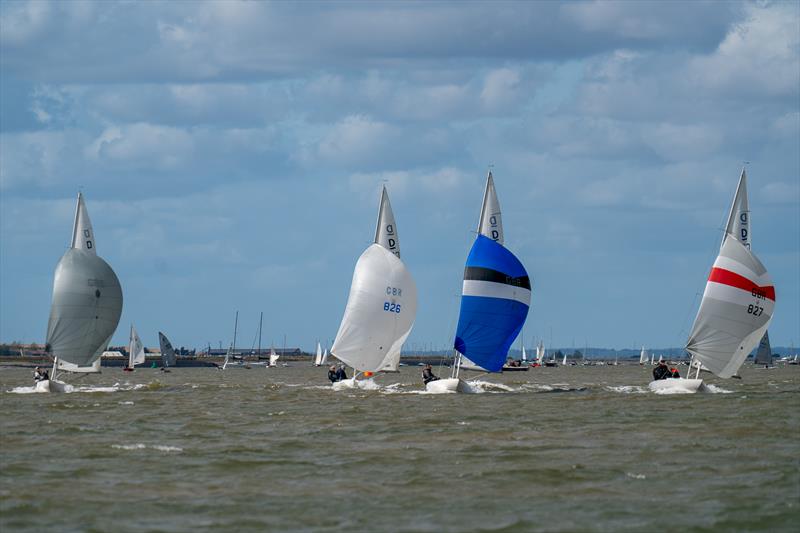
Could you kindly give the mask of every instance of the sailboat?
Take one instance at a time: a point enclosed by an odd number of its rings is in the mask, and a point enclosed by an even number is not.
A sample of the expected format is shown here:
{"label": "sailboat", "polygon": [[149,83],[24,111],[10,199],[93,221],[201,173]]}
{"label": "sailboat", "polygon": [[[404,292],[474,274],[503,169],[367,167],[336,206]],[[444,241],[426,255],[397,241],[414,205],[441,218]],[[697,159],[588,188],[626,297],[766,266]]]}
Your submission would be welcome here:
{"label": "sailboat", "polygon": [[350,379],[334,383],[334,388],[357,386],[357,375],[376,372],[385,368],[396,369],[399,362],[401,349],[413,326],[417,307],[417,290],[413,277],[401,259],[397,227],[387,192],[383,186],[374,241],[360,256],[355,267],[344,315],[331,350],[332,355],[354,369],[354,376]]}
{"label": "sailboat", "polygon": [[521,359],[523,363],[527,363],[527,355],[524,344],[522,347],[521,358]]}
{"label": "sailboat", "polygon": [[323,353],[320,366],[323,366],[327,364],[328,356],[328,350],[326,347]]}
{"label": "sailboat", "polygon": [[238,309],[235,314],[235,321],[233,341],[226,353],[222,367],[218,367],[222,370],[226,370],[231,358],[234,357],[236,341],[238,329]]}
{"label": "sailboat", "polygon": [[[701,303],[685,348],[692,358],[686,380],[682,378],[654,381],[650,383],[650,390],[679,389],[686,392],[696,392],[703,383],[699,376],[702,367],[724,379],[732,377],[765,334],[771,321],[775,303],[775,289],[767,270],[749,248],[749,242],[742,242],[739,237],[746,234],[737,222],[748,218],[738,216],[740,206],[746,206],[746,175],[743,169],[719,253],[710,272]],[[690,380],[692,368],[696,370],[695,378]]]}
{"label": "sailboat", "polygon": [[96,244],[90,219],[81,193],[78,193],[71,244],[55,268],[52,303],[48,325],[46,350],[53,358],[54,362],[50,379],[37,383],[36,391],[66,392],[66,384],[56,379],[58,371],[81,373],[99,372],[100,359],[116,329],[121,315],[123,299],[120,283],[112,268],[96,252]]}
{"label": "sailboat", "polygon": [[161,352],[162,368],[166,369],[170,367],[175,367],[177,363],[177,357],[173,347],[165,334],[159,331],[158,333],[159,339],[159,343]]}
{"label": "sailboat", "polygon": [[648,352],[643,345],[640,352],[639,365],[643,365],[647,363],[650,356]]}
{"label": "sailboat", "polygon": [[271,348],[269,358],[269,367],[275,367],[277,366],[277,362],[280,356],[280,355],[275,352],[274,348]]}
{"label": "sailboat", "polygon": [[316,348],[316,353],[314,361],[315,366],[318,367],[322,366],[322,360],[323,354],[320,342],[318,340]]}
{"label": "sailboat", "polygon": [[562,362],[562,366],[566,366],[567,364],[567,354],[565,353],[564,352]]}
{"label": "sailboat", "polygon": [[760,342],[755,356],[754,365],[758,365],[759,369],[763,364],[763,368],[768,369],[775,368],[772,363],[772,353],[768,333],[766,331]]}
{"label": "sailboat", "polygon": [[504,240],[501,213],[492,175],[489,171],[487,179],[478,227],[478,234],[468,256],[464,272],[460,313],[454,343],[455,357],[451,378],[428,382],[426,389],[431,392],[470,392],[471,387],[458,377],[462,358],[466,358],[487,371],[494,372],[502,369],[509,348],[519,334],[527,317],[531,296],[531,287],[528,275],[523,265],[503,244]]}
{"label": "sailboat", "polygon": [[540,340],[536,348],[536,365],[541,367],[544,363],[544,359],[546,350],[542,340]]}
{"label": "sailboat", "polygon": [[143,344],[138,335],[133,324],[131,324],[129,345],[128,349],[129,353],[129,359],[128,366],[123,370],[128,371],[133,371],[135,366],[138,364],[143,364],[146,358]]}

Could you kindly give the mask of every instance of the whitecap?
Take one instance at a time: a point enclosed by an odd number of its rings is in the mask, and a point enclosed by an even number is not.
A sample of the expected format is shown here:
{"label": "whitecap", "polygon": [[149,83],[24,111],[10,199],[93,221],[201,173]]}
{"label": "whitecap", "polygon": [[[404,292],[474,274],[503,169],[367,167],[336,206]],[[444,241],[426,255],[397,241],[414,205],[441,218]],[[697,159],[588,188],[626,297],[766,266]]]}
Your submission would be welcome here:
{"label": "whitecap", "polygon": [[728,390],[717,386],[713,384],[709,384],[703,383],[703,391],[705,392],[714,393],[729,394],[735,391]]}
{"label": "whitecap", "polygon": [[628,472],[627,474],[626,472],[626,476],[635,479],[646,479],[646,475],[642,474]]}
{"label": "whitecap", "polygon": [[606,386],[605,389],[612,392],[616,392],[628,394],[634,394],[647,393],[648,389],[640,386],[634,385],[623,385],[621,386]]}

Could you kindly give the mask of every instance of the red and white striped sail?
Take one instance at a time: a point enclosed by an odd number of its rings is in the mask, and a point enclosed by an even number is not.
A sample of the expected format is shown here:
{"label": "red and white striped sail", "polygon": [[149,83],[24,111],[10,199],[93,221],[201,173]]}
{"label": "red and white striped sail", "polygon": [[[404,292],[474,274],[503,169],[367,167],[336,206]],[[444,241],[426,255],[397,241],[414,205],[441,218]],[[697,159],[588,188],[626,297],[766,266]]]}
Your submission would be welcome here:
{"label": "red and white striped sail", "polygon": [[775,303],[775,290],[768,272],[756,256],[735,238],[726,238],[709,276],[701,304],[686,346],[687,351],[707,369],[722,378],[728,378],[732,376],[759,342],[771,320]]}

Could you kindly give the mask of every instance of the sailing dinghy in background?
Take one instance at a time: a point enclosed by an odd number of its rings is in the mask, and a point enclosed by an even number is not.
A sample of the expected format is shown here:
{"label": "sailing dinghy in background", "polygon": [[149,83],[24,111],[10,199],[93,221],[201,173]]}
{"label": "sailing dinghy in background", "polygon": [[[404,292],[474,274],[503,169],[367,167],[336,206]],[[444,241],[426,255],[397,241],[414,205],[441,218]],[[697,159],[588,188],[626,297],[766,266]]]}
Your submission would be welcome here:
{"label": "sailing dinghy in background", "polygon": [[129,352],[129,359],[128,366],[123,370],[128,371],[133,371],[136,365],[143,364],[146,358],[143,344],[133,324],[131,324],[129,346],[128,348]]}
{"label": "sailing dinghy in background", "polygon": [[364,387],[369,380],[357,381],[359,374],[375,373],[383,369],[396,369],[399,362],[401,348],[411,331],[415,319],[417,306],[417,290],[413,277],[401,259],[396,224],[385,186],[382,191],[377,225],[374,242],[362,253],[356,265],[343,318],[330,353],[354,370],[354,377],[333,384],[334,389]]}
{"label": "sailing dinghy in background", "polygon": [[451,377],[430,382],[425,386],[428,392],[473,392],[474,388],[458,377],[464,359],[489,372],[498,372],[503,368],[509,348],[519,334],[527,317],[531,296],[531,287],[528,275],[523,265],[503,244],[503,229],[500,209],[491,172],[488,173],[478,229],[478,235],[471,249],[465,266],[460,313],[454,344],[455,358]]}
{"label": "sailing dinghy in background", "polygon": [[171,367],[175,367],[177,363],[177,356],[171,343],[164,333],[159,331],[159,342],[161,353],[162,364],[164,369],[167,369]]}
{"label": "sailing dinghy in background", "polygon": [[99,373],[100,359],[116,329],[121,315],[123,298],[119,280],[111,267],[97,255],[93,231],[82,194],[78,193],[71,245],[55,268],[52,302],[48,326],[46,351],[53,357],[54,363],[50,379],[38,382],[35,390],[42,392],[66,392],[67,384],[57,379],[57,372],[88,373]]}
{"label": "sailing dinghy in background", "polygon": [[[758,258],[751,252],[749,242],[740,241],[741,236],[749,237],[749,231],[741,231],[741,221],[748,222],[748,217],[741,217],[742,209],[747,210],[746,185],[746,175],[743,169],[731,210],[719,254],[711,270],[696,318],[687,342],[686,349],[692,358],[687,377],[653,381],[648,387],[654,391],[697,392],[703,382],[699,377],[701,369],[707,370],[724,379],[734,376],[745,360],[765,335],[772,317],[775,303],[775,289],[768,272]],[[695,378],[691,379],[691,369],[696,370]]]}

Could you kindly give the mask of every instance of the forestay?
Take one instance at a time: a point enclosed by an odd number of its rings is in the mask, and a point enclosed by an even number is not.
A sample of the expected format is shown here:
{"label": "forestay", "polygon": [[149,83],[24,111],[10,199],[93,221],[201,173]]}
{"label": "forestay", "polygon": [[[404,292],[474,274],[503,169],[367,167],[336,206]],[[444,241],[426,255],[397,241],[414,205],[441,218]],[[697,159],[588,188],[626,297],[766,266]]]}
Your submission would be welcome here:
{"label": "forestay", "polygon": [[722,378],[729,378],[736,372],[766,331],[771,320],[775,302],[775,290],[770,277],[764,266],[741,242],[734,238],[726,238],[709,276],[697,316],[685,349],[706,368]]}
{"label": "forestay", "polygon": [[165,334],[159,331],[159,343],[161,352],[162,364],[165,367],[176,367],[177,357],[173,347]]}
{"label": "forestay", "polygon": [[106,348],[119,322],[123,303],[122,292],[118,278],[110,266],[96,254],[95,242],[90,220],[81,194],[79,194],[77,204],[71,247],[63,256],[56,267],[54,278],[53,295],[47,333],[47,349],[56,359],[58,368],[71,371],[89,366],[85,371],[93,371],[92,366]]}

